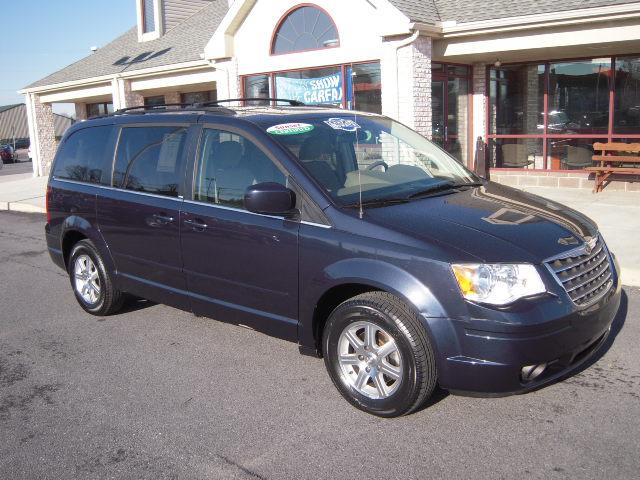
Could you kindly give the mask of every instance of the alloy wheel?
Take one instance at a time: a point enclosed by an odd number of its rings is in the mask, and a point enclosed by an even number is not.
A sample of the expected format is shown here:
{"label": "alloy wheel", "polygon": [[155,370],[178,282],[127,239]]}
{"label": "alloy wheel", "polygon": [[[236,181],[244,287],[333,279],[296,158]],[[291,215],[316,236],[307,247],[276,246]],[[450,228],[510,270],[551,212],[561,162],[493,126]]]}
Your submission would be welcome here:
{"label": "alloy wheel", "polygon": [[382,399],[387,398],[395,393],[401,384],[403,373],[402,358],[396,342],[390,334],[378,325],[368,321],[358,321],[347,326],[342,332],[338,341],[338,359],[344,382],[364,396],[374,399]]}

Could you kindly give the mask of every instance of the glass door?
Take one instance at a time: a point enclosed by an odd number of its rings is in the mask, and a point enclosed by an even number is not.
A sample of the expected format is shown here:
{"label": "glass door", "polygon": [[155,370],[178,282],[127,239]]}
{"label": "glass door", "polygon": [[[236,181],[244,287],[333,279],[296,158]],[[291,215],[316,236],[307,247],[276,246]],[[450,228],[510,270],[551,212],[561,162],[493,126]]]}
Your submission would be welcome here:
{"label": "glass door", "polygon": [[468,67],[438,64],[434,64],[433,68],[432,93],[432,139],[463,164],[468,165],[468,94],[469,86]]}

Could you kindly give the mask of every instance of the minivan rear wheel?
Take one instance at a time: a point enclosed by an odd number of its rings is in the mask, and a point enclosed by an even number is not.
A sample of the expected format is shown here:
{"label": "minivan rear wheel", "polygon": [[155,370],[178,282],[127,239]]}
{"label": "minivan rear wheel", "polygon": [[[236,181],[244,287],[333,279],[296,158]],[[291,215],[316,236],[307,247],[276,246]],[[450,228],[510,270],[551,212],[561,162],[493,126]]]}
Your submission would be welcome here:
{"label": "minivan rear wheel", "polygon": [[70,253],[67,268],[74,293],[79,304],[86,312],[99,316],[105,316],[117,312],[122,306],[124,302],[124,294],[116,289],[100,255],[92,242],[85,238],[74,245]]}
{"label": "minivan rear wheel", "polygon": [[362,294],[343,302],[331,314],[324,329],[322,343],[325,365],[334,384],[343,396],[357,408],[380,417],[397,417],[411,412],[420,407],[432,393],[437,381],[435,358],[428,336],[416,313],[398,298],[386,292],[375,291]]}

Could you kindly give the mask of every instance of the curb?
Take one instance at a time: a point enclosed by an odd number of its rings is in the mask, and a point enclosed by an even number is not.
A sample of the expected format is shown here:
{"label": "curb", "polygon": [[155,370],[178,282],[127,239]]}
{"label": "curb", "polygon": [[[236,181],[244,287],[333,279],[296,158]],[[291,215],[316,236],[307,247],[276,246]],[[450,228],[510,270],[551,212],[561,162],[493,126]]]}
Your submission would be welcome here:
{"label": "curb", "polygon": [[46,213],[46,209],[40,206],[17,202],[0,202],[0,211],[7,211],[25,213]]}

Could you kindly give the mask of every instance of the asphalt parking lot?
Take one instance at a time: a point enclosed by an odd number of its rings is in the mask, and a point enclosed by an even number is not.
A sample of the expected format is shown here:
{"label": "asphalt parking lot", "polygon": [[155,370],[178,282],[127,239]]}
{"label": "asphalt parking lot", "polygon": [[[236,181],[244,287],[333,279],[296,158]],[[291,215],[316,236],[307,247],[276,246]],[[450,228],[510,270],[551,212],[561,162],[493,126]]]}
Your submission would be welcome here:
{"label": "asphalt parking lot", "polygon": [[394,420],[378,419],[354,409],[334,389],[320,360],[299,356],[296,346],[235,326],[201,318],[162,305],[130,304],[127,312],[107,318],[90,317],[76,304],[65,273],[50,263],[43,239],[43,216],[0,213],[0,479],[130,478],[135,479],[186,479],[485,478],[595,478],[638,478],[640,433],[640,290],[627,288],[609,341],[587,369],[561,382],[530,394],[496,399],[466,398],[439,392],[430,406],[412,415]]}

